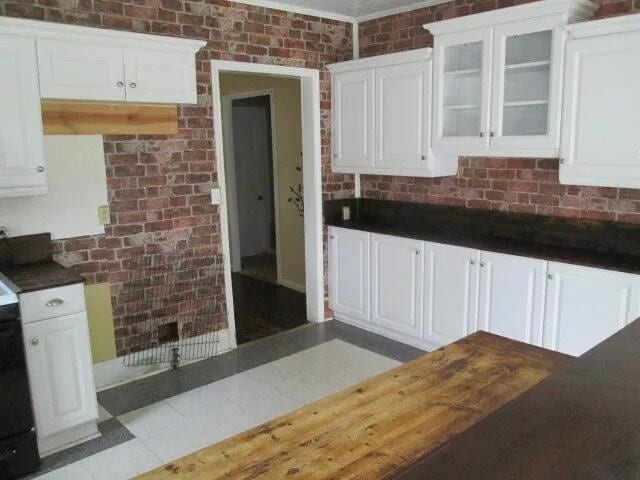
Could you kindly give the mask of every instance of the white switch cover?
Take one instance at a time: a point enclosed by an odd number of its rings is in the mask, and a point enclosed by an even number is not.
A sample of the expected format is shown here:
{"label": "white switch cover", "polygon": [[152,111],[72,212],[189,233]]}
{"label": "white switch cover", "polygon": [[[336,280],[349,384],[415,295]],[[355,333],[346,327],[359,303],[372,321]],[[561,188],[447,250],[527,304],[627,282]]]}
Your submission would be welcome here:
{"label": "white switch cover", "polygon": [[211,189],[211,201],[212,205],[220,205],[221,203],[221,192],[220,188],[213,188],[215,189]]}

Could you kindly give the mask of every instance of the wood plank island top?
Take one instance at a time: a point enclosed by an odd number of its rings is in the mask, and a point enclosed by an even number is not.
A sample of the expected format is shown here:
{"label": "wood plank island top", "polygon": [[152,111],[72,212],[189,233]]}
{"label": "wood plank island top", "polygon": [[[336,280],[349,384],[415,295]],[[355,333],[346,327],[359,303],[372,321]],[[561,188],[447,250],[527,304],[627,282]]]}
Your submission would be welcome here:
{"label": "wood plank island top", "polygon": [[478,332],[457,342],[340,392],[138,477],[145,480],[286,479],[390,479],[507,403],[533,387],[571,361],[571,357],[482,332]]}

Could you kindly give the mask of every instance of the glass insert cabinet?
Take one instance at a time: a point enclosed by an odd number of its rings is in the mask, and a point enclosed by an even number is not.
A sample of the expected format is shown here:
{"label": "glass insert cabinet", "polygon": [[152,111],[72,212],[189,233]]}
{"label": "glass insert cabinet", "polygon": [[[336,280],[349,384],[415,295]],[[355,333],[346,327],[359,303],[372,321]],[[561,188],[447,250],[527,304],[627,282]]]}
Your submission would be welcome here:
{"label": "glass insert cabinet", "polygon": [[451,154],[462,155],[525,156],[558,157],[559,148],[560,98],[562,80],[562,53],[566,39],[562,22],[556,17],[538,18],[434,35],[434,106],[433,141],[434,149]]}

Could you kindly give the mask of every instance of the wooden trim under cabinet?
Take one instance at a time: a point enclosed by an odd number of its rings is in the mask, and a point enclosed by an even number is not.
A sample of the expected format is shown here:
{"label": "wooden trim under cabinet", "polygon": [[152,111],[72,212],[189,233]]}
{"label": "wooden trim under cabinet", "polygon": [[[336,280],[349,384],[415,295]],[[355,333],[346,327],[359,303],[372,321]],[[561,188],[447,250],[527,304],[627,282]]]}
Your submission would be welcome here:
{"label": "wooden trim under cabinet", "polygon": [[122,135],[174,134],[178,133],[177,110],[177,105],[158,105],[122,103],[59,101],[42,100],[41,104],[42,110],[43,129],[45,135],[93,135],[97,134]]}

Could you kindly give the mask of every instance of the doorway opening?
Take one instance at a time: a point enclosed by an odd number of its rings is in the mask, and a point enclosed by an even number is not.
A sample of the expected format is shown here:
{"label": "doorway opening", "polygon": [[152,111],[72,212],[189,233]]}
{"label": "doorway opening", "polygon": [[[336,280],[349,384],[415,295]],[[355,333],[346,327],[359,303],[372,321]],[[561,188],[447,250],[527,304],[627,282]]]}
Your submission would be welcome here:
{"label": "doorway opening", "polygon": [[222,105],[222,121],[227,213],[231,278],[237,343],[241,344],[306,324],[307,318],[305,238],[302,103],[301,82],[299,78],[275,77],[271,75],[223,72],[218,75]]}

